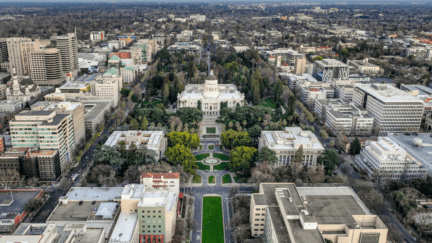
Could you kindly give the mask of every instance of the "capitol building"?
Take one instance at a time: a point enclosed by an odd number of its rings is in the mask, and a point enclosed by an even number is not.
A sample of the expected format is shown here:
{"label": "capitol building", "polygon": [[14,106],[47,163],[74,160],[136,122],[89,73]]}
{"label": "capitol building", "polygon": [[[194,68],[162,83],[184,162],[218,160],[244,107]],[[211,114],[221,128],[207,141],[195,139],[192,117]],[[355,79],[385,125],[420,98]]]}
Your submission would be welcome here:
{"label": "capitol building", "polygon": [[235,108],[237,104],[243,107],[245,100],[245,96],[237,90],[237,87],[233,84],[218,84],[218,80],[211,70],[204,84],[190,84],[186,85],[185,89],[182,93],[178,94],[178,107],[181,108],[186,107],[190,107],[197,108],[199,100],[201,103],[201,109],[203,112],[204,116],[219,116],[220,112],[220,106],[221,102],[227,102],[228,108]]}

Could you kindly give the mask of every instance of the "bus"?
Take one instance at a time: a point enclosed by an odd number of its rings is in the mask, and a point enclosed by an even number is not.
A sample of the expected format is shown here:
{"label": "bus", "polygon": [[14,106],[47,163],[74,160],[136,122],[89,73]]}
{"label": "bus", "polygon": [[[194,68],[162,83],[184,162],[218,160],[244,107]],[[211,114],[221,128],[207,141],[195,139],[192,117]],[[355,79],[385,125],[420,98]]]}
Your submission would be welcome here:
{"label": "bus", "polygon": [[74,174],[73,176],[72,174],[71,181],[75,181],[78,176],[78,174]]}

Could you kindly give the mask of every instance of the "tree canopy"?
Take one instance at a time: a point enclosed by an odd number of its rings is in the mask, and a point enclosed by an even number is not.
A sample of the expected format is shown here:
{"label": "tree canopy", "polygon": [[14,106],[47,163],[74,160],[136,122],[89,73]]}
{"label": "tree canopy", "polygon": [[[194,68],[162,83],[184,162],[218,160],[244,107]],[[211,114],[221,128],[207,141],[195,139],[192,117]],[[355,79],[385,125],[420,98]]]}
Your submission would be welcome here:
{"label": "tree canopy", "polygon": [[174,165],[181,164],[183,167],[184,171],[188,172],[189,174],[193,174],[197,173],[193,170],[199,167],[195,164],[196,160],[189,148],[179,143],[172,147],[168,147],[166,151],[165,150],[165,155],[168,161]]}
{"label": "tree canopy", "polygon": [[331,149],[325,149],[325,150],[322,156],[318,157],[318,162],[319,164],[323,164],[325,168],[325,172],[327,175],[331,175],[332,171],[340,164],[340,158],[338,154],[335,150]]}
{"label": "tree canopy", "polygon": [[258,153],[258,151],[256,148],[244,146],[240,146],[233,149],[230,154],[230,170],[234,172],[239,171],[244,171],[248,170],[252,167],[252,163],[255,162],[255,159]]}
{"label": "tree canopy", "polygon": [[198,135],[194,133],[192,134],[188,132],[183,132],[173,131],[168,134],[167,135],[170,147],[173,147],[178,144],[182,145],[186,147],[191,147],[196,148],[198,147],[200,143],[200,139]]}
{"label": "tree canopy", "polygon": [[350,145],[349,152],[349,154],[354,155],[359,154],[361,150],[361,144],[357,136],[352,142]]}
{"label": "tree canopy", "polygon": [[263,162],[276,163],[278,160],[276,156],[276,152],[270,149],[267,146],[262,148],[261,149],[258,154],[257,158],[257,162]]}
{"label": "tree canopy", "polygon": [[247,132],[240,131],[228,130],[229,131],[222,132],[221,137],[222,145],[228,149],[232,149],[239,146],[247,146],[251,145],[252,141]]}

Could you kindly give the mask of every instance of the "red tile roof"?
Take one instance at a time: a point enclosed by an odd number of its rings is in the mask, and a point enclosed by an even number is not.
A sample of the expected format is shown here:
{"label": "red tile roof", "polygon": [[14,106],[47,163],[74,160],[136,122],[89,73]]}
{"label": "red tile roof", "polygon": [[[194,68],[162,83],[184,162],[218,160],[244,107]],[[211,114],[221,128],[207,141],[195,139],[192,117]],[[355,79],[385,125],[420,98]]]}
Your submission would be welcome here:
{"label": "red tile roof", "polygon": [[310,91],[321,91],[319,89],[315,88],[311,88]]}
{"label": "red tile roof", "polygon": [[286,63],[283,63],[282,66],[290,66]]}
{"label": "red tile roof", "polygon": [[143,173],[142,176],[142,178],[146,178],[161,179],[163,175],[164,180],[165,179],[179,179],[180,175],[180,173]]}
{"label": "red tile roof", "polygon": [[275,58],[275,56],[271,55],[270,54],[269,58]]}

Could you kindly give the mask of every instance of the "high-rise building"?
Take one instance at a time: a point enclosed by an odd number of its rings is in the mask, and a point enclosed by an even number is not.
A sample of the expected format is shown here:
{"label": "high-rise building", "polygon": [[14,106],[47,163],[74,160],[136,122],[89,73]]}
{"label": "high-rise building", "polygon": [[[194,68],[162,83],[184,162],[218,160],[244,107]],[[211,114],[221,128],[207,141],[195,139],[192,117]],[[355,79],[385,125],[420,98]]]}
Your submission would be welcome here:
{"label": "high-rise building", "polygon": [[314,77],[321,81],[323,81],[327,83],[333,83],[337,80],[348,80],[349,76],[349,66],[346,64],[337,60],[333,59],[322,59],[324,60],[319,60],[315,61],[314,66],[314,72],[313,70]]}
{"label": "high-rise building", "polygon": [[68,33],[67,35],[57,36],[55,36],[51,37],[51,43],[55,45],[57,49],[61,50],[60,51],[60,55],[62,60],[62,66],[63,72],[67,73],[77,69],[79,68],[78,61],[78,47],[77,38],[75,33]]}
{"label": "high-rise building", "polygon": [[34,82],[40,86],[53,86],[58,87],[66,82],[66,77],[62,69],[62,62],[60,52],[57,48],[50,48],[53,46],[49,46],[45,49],[40,49],[36,50],[31,53],[30,62],[30,73],[32,78]]}
{"label": "high-rise building", "polygon": [[[35,47],[30,38],[13,37],[15,38],[7,38],[7,46],[9,61],[10,70],[16,74],[21,76],[29,74],[29,66],[26,67],[26,62],[28,66],[28,58],[30,54],[30,51],[34,51]],[[25,56],[27,60],[25,62],[23,58]],[[25,55],[23,55],[23,52],[25,52]],[[27,54],[28,51],[28,56]]]}
{"label": "high-rise building", "polygon": [[304,57],[296,59],[295,58],[294,74],[302,74],[306,72],[306,58]]}
{"label": "high-rise building", "polygon": [[59,114],[72,114],[72,119],[74,127],[74,131],[75,145],[80,145],[78,144],[84,145],[85,141],[85,135],[84,112],[84,104],[81,102],[58,102],[40,101],[31,106],[31,110],[43,110],[47,111],[54,110]]}
{"label": "high-rise building", "polygon": [[105,36],[105,31],[91,31],[90,34],[90,40],[93,41],[100,41],[104,40]]}
{"label": "high-rise building", "polygon": [[41,150],[58,150],[60,155],[60,164],[62,172],[67,163],[74,155],[75,147],[74,133],[73,114],[57,114],[57,112],[49,110],[50,111],[38,111],[22,112],[16,115],[15,118],[10,121],[10,128],[12,139],[12,144],[14,148],[25,148],[23,147],[37,148]]}
{"label": "high-rise building", "polygon": [[378,132],[419,132],[424,110],[424,104],[422,100],[408,93],[390,85],[384,84],[357,84],[354,90],[353,101],[356,105],[362,107],[368,111],[368,115],[374,118],[374,129]]}
{"label": "high-rise building", "polygon": [[0,64],[8,61],[8,57],[7,40],[5,39],[0,39]]}

